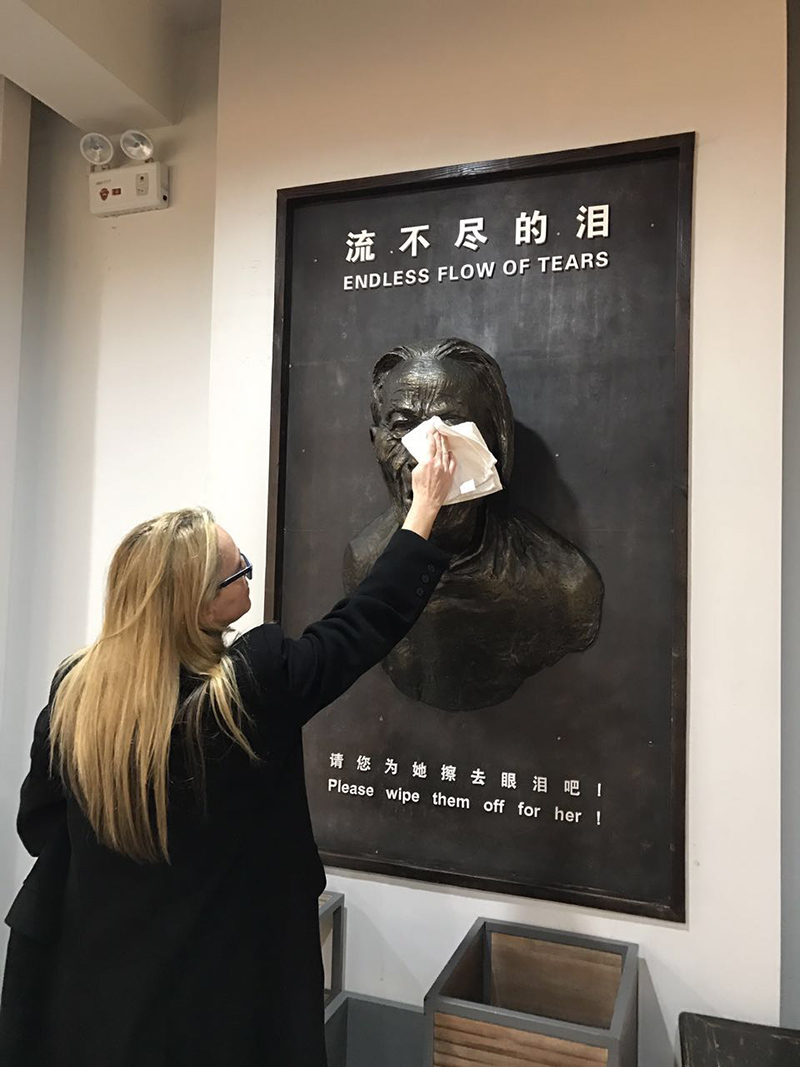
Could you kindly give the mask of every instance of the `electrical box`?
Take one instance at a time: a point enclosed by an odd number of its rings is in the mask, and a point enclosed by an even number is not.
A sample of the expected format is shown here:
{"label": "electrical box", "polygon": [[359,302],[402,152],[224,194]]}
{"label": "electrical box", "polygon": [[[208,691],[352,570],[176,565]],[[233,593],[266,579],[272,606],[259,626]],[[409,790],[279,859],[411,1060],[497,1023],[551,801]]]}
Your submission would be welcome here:
{"label": "electrical box", "polygon": [[153,161],[149,161],[113,169],[94,171],[89,174],[89,196],[91,213],[98,216],[113,216],[137,212],[162,209],[169,206],[169,171],[166,165]]}

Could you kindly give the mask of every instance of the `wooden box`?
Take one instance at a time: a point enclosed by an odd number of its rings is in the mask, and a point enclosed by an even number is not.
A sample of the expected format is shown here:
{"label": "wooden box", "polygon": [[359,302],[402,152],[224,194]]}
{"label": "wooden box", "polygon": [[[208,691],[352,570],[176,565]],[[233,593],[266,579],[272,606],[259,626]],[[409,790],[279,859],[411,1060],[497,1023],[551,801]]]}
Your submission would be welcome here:
{"label": "wooden box", "polygon": [[634,1067],[637,1061],[637,945],[534,927],[479,919],[459,946],[425,998],[425,1064],[429,1067],[492,1067],[499,1064],[531,1067]]}
{"label": "wooden box", "polygon": [[329,1004],[342,990],[344,973],[344,894],[325,891],[319,898],[319,915],[320,937],[325,973],[325,1005]]}
{"label": "wooden box", "polygon": [[800,1031],[683,1012],[679,1018],[679,1028],[683,1067],[719,1067],[724,1064],[734,1067],[795,1067],[800,1061]]}
{"label": "wooden box", "polygon": [[325,1013],[325,1033],[328,1067],[420,1067],[423,1061],[423,1014],[421,1008],[368,996],[342,992],[327,1005]]}

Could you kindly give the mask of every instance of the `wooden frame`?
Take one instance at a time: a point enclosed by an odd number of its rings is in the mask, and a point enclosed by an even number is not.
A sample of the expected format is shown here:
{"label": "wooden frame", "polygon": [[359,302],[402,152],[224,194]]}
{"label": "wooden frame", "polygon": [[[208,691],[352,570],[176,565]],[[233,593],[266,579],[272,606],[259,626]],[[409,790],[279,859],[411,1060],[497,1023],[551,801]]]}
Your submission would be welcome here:
{"label": "wooden frame", "polygon": [[344,926],[345,922],[344,901],[344,894],[326,891],[319,897],[318,908],[318,916],[321,934],[323,921],[330,920],[332,929],[331,966],[330,985],[326,984],[325,993],[326,1005],[342,992],[344,980]]}
{"label": "wooden frame", "polygon": [[514,893],[680,922],[685,921],[685,789],[687,648],[688,506],[688,479],[691,221],[695,134],[687,133],[564,152],[482,162],[279,190],[277,204],[275,292],[265,600],[265,618],[280,621],[283,595],[281,580],[284,552],[282,519],[285,503],[285,468],[291,356],[289,330],[291,303],[293,213],[300,207],[332,200],[378,196],[390,190],[414,191],[484,181],[494,175],[530,175],[566,166],[581,166],[596,161],[622,162],[655,155],[677,155],[679,171],[676,282],[675,410],[673,473],[673,583],[677,593],[672,620],[670,783],[669,805],[673,824],[671,882],[667,900],[660,902],[632,899],[581,887],[535,886],[499,879],[424,869],[384,860],[323,851],[323,859],[328,865],[506,893]]}

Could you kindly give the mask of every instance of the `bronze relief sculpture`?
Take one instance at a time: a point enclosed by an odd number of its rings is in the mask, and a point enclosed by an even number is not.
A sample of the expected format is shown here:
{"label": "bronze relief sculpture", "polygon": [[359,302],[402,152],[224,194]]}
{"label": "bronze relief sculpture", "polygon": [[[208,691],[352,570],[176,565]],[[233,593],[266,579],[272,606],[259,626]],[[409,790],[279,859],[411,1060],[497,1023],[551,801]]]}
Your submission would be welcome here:
{"label": "bronze relief sculpture", "polygon": [[[432,534],[437,544],[453,554],[451,566],[418,623],[382,664],[395,686],[407,696],[437,708],[464,711],[493,706],[511,697],[523,681],[571,653],[585,650],[594,642],[600,623],[604,584],[594,564],[574,545],[532,515],[509,509],[504,493],[443,507]],[[489,354],[470,342],[453,338],[399,346],[380,358],[373,371],[371,439],[390,497],[390,508],[365,527],[346,547],[343,581],[348,592],[358,584],[404,518],[411,501],[411,475],[415,462],[402,443],[402,436],[435,414],[447,423],[476,422],[496,460],[501,483],[508,485],[513,463],[515,422],[500,366]]]}

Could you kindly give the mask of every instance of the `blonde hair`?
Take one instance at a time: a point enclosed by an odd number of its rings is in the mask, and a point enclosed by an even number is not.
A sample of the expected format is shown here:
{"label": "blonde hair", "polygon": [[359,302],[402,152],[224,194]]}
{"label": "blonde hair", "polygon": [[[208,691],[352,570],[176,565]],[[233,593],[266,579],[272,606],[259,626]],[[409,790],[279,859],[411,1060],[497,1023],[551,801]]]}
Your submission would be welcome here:
{"label": "blonde hair", "polygon": [[[101,843],[142,863],[168,859],[168,775],[172,732],[177,720],[184,721],[195,766],[203,767],[202,731],[209,711],[220,728],[255,761],[255,755],[242,729],[243,712],[231,655],[225,648],[222,632],[209,629],[204,621],[221,579],[216,525],[210,512],[203,508],[190,508],[164,514],[133,529],[117,548],[109,569],[103,626],[97,641],[67,661],[51,714],[51,760],[78,800]],[[181,667],[200,681],[179,708],[179,691]]]}

